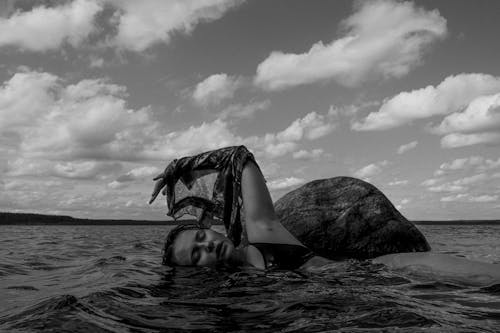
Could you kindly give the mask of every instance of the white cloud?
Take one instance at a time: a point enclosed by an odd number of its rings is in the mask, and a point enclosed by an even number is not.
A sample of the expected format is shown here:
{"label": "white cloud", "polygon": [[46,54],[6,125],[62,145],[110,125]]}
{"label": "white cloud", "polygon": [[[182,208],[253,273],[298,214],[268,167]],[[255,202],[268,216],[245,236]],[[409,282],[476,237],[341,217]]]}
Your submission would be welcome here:
{"label": "white cloud", "polygon": [[236,77],[229,76],[224,73],[212,75],[197,84],[192,95],[193,98],[198,105],[218,104],[222,101],[233,97],[235,92],[241,84],[241,80]]}
{"label": "white cloud", "polygon": [[312,159],[316,159],[323,155],[324,154],[324,150],[320,148],[319,148],[309,151],[305,150],[301,150],[293,153],[293,158],[296,159],[301,159],[305,160]]}
{"label": "white cloud", "polygon": [[468,189],[467,188],[467,187],[459,185],[455,185],[447,183],[448,184],[444,184],[437,186],[432,186],[428,188],[429,191],[434,192],[462,192]]}
{"label": "white cloud", "polygon": [[475,196],[468,194],[458,194],[456,195],[455,195],[443,197],[441,199],[442,202],[463,202],[482,203],[497,202],[500,196],[496,195],[479,195]]}
{"label": "white cloud", "polygon": [[499,196],[497,195],[481,195],[479,196],[471,197],[470,196],[469,201],[474,202],[498,202]]}
{"label": "white cloud", "polygon": [[488,179],[488,177],[486,174],[482,173],[480,174],[475,175],[467,177],[466,177],[453,181],[453,184],[456,185],[462,186],[465,185],[473,185],[484,181]]}
{"label": "white cloud", "polygon": [[244,118],[248,119],[252,117],[256,112],[264,110],[269,109],[271,103],[268,99],[263,101],[252,102],[249,104],[232,104],[227,107],[223,110],[217,115],[219,119],[236,118],[242,119]]}
{"label": "white cloud", "polygon": [[219,19],[230,9],[243,2],[240,0],[206,0],[202,1],[190,0],[143,0],[139,1],[133,0],[106,0],[115,6],[120,9],[117,27],[118,33],[113,39],[111,43],[121,48],[133,51],[140,52],[158,43],[169,43],[171,38],[174,33],[190,33],[200,23],[213,21]]}
{"label": "white cloud", "polygon": [[355,177],[363,179],[368,181],[370,180],[372,176],[379,174],[383,171],[383,167],[388,165],[388,161],[384,160],[385,161],[382,161],[370,164],[354,172],[353,174]]}
{"label": "white cloud", "polygon": [[415,90],[408,92],[402,92],[384,102],[377,112],[372,112],[361,122],[357,122],[352,125],[354,130],[383,130],[392,128],[406,124],[414,120],[427,118],[438,115],[446,115],[463,109],[478,97],[485,95],[489,95],[500,91],[500,78],[485,74],[471,73],[473,74],[460,74],[448,77],[435,87],[430,85],[424,88]]}
{"label": "white cloud", "polygon": [[17,73],[8,81],[4,82],[0,89],[0,129],[5,130],[13,130],[19,127],[30,126],[35,122],[41,121],[47,109],[51,107],[55,102],[56,97],[52,92],[59,87],[59,78],[49,73],[27,72],[21,73]]}
{"label": "white cloud", "polygon": [[298,148],[298,142],[304,139],[310,140],[314,140],[327,135],[335,129],[335,122],[329,114],[323,115],[312,111],[302,118],[297,119],[285,129],[276,133],[269,133],[260,137],[254,136],[244,139],[243,143],[250,147],[254,147],[259,153],[271,158],[279,157],[294,151]]}
{"label": "white cloud", "polygon": [[433,186],[435,185],[443,179],[431,178],[426,180],[421,183],[422,186]]}
{"label": "white cloud", "polygon": [[470,156],[472,157],[465,158],[461,158],[453,160],[454,161],[444,163],[440,165],[440,169],[443,170],[461,170],[469,167],[482,165],[485,161],[484,157],[478,156]]}
{"label": "white cloud", "polygon": [[400,146],[397,151],[398,154],[402,154],[408,151],[413,149],[417,146],[418,142],[419,141],[412,141],[412,142]]}
{"label": "white cloud", "polygon": [[467,194],[458,194],[456,195],[446,196],[441,198],[440,201],[444,202],[448,202],[461,201],[464,199],[468,198],[470,196]]}
{"label": "white cloud", "polygon": [[120,171],[122,167],[120,163],[112,162],[105,162],[87,161],[82,162],[67,162],[57,163],[54,167],[54,175],[62,178],[79,179],[89,179],[102,178],[107,175]]}
{"label": "white cloud", "polygon": [[270,190],[281,190],[296,186],[305,183],[305,180],[301,178],[293,177],[286,177],[288,178],[284,178],[271,181],[267,183],[267,187],[268,186]]}
{"label": "white cloud", "polygon": [[277,139],[285,141],[296,141],[302,139],[302,137],[306,137],[307,139],[312,140],[317,139],[326,135],[332,132],[335,128],[335,124],[327,118],[328,116],[319,114],[313,111],[302,118],[296,120],[287,128],[283,131],[277,134]]}
{"label": "white cloud", "polygon": [[344,36],[326,45],[321,41],[316,43],[305,53],[297,54],[274,51],[258,66],[254,83],[265,89],[270,90],[279,90],[294,86],[323,81],[334,80],[343,85],[352,86],[373,78],[386,77],[402,77],[422,61],[422,55],[431,43],[445,36],[447,31],[446,21],[437,10],[430,11],[416,7],[412,2],[400,2],[385,0],[360,2],[359,6],[353,14],[342,22]]}
{"label": "white cloud", "polygon": [[36,72],[27,72],[16,74],[0,88],[0,126],[12,133],[18,142],[19,153],[23,156],[56,159],[113,159],[132,160],[141,158],[140,152],[161,135],[159,124],[151,119],[149,109],[129,110],[126,106],[126,91],[125,87],[112,84],[102,79],[84,80],[72,85],[64,86],[59,78],[51,74]]}
{"label": "white cloud", "polygon": [[445,117],[441,123],[436,129],[437,133],[444,134],[458,132],[466,133],[482,131],[486,131],[500,129],[500,93],[492,95],[482,96],[475,99],[461,112],[455,112]]}
{"label": "white cloud", "polygon": [[388,185],[391,186],[395,186],[406,185],[410,182],[407,180],[394,180],[396,181],[389,182]]}
{"label": "white cloud", "polygon": [[500,133],[492,132],[487,132],[485,133],[470,134],[452,133],[445,136],[441,140],[441,146],[444,148],[454,148],[474,145],[479,144],[500,144]]}
{"label": "white cloud", "polygon": [[44,51],[58,49],[65,41],[75,47],[81,44],[95,29],[94,18],[97,13],[102,10],[102,5],[100,1],[82,0],[76,0],[69,3],[54,7],[39,6],[35,7],[29,11],[16,11],[7,18],[0,17],[0,47],[5,46],[14,46],[25,50],[36,51]]}

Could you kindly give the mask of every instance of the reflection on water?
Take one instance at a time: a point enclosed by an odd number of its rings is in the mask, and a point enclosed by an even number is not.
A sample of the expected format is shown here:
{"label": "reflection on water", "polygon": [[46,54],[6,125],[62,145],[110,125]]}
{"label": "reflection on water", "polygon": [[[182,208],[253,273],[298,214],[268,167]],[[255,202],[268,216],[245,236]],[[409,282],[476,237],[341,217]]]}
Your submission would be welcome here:
{"label": "reflection on water", "polygon": [[[430,277],[409,275],[402,272],[394,272],[366,261],[337,262],[311,271],[301,271],[215,270],[207,268],[169,268],[160,265],[163,239],[170,226],[0,226],[0,331],[117,332],[145,332],[186,330],[247,331],[251,330],[296,332],[335,330],[341,332],[362,332],[386,330],[413,332],[497,332],[500,325],[500,285],[479,288],[434,280]],[[491,262],[500,262],[499,240],[500,226],[420,226],[434,250]]]}

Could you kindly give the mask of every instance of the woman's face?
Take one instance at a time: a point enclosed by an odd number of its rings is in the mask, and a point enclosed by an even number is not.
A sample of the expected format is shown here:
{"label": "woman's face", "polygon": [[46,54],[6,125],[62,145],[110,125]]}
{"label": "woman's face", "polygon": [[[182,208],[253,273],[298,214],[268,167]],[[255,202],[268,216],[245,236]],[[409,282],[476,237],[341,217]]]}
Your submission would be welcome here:
{"label": "woman's face", "polygon": [[177,236],[173,244],[173,260],[177,265],[186,266],[213,266],[217,264],[228,264],[235,247],[232,242],[222,234],[209,229],[190,229],[182,232]]}

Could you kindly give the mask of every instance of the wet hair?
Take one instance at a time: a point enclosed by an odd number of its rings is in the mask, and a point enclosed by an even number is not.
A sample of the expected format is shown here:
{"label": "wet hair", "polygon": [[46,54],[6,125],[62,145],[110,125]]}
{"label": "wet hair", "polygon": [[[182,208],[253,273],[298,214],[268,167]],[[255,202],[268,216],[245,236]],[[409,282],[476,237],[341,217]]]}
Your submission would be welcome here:
{"label": "wet hair", "polygon": [[173,245],[178,235],[184,231],[191,230],[208,229],[203,227],[196,224],[180,224],[170,231],[166,238],[163,250],[163,257],[162,264],[169,266],[175,266],[178,264],[173,261],[173,254],[174,250]]}

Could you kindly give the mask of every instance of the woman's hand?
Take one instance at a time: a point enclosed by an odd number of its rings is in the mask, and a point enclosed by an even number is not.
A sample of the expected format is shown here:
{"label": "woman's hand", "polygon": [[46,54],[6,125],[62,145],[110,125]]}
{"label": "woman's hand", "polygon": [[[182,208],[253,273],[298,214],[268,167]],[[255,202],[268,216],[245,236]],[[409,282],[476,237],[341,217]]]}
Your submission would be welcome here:
{"label": "woman's hand", "polygon": [[166,177],[165,172],[163,172],[152,179],[154,180],[152,181],[156,181],[156,182],[154,186],[153,192],[149,201],[149,204],[153,203],[156,198],[162,189],[165,188],[161,194],[165,195],[166,187]]}

